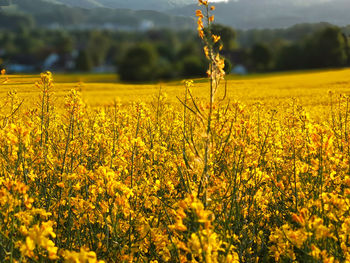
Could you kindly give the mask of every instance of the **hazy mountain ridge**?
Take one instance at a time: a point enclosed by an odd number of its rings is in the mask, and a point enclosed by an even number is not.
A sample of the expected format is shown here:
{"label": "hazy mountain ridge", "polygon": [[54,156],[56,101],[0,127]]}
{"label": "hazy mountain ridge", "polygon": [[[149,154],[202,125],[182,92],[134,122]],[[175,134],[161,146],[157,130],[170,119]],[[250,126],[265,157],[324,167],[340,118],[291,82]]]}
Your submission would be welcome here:
{"label": "hazy mountain ridge", "polygon": [[[264,28],[285,28],[300,23],[310,23],[327,22],[342,26],[350,24],[350,16],[347,14],[350,9],[350,1],[346,0],[306,0],[300,1],[278,0],[239,0],[225,3],[215,3],[216,8],[215,15],[217,22],[241,29]],[[170,10],[169,14],[180,14],[193,17],[195,11],[199,5],[193,4],[187,6]]]}
{"label": "hazy mountain ridge", "polygon": [[145,9],[150,10],[168,10],[172,8],[185,6],[195,2],[194,0],[146,0],[148,1],[142,0],[85,0],[46,0],[46,1],[59,3],[62,4],[74,7],[89,8],[103,7],[120,9],[121,8],[137,10]]}
{"label": "hazy mountain ridge", "polygon": [[[131,30],[145,30],[153,28],[171,28],[175,29],[194,28],[195,22],[193,18],[174,15],[155,10],[135,10],[119,8],[109,8],[98,4],[97,0],[12,0],[13,5],[4,9],[5,13],[11,14],[15,13],[30,16],[33,18],[37,26],[44,27],[56,27],[79,28],[83,29],[96,28]],[[85,7],[75,7],[67,4],[67,2],[82,5],[83,2]],[[109,0],[103,0],[107,2]]]}
{"label": "hazy mountain ridge", "polygon": [[[347,12],[350,10],[350,0],[247,0],[231,0],[227,2],[214,3],[217,7],[215,14],[217,22],[241,29],[264,28],[285,28],[300,23],[309,23],[328,22],[337,25],[342,26],[350,24],[350,17]],[[77,6],[85,8],[103,7],[110,8],[124,8],[136,10],[166,10],[167,14],[194,17],[194,13],[198,6],[195,0],[99,0],[45,0],[48,1],[54,1],[71,6]]]}
{"label": "hazy mountain ridge", "polygon": [[[57,24],[65,26],[85,25],[92,26],[98,21],[98,25],[113,24],[119,24],[123,26],[135,28],[139,24],[146,20],[157,26],[176,28],[178,22],[178,27],[195,28],[193,21],[195,10],[199,8],[195,0],[12,0],[13,3],[18,6],[18,10],[27,14],[34,15],[38,24]],[[301,23],[312,23],[327,22],[340,26],[344,26],[350,24],[350,17],[347,12],[350,10],[350,0],[345,0],[232,0],[228,2],[215,3],[217,8],[215,12],[216,22],[228,25],[238,29],[269,28],[284,28]],[[149,10],[150,13],[145,14],[140,10]]]}
{"label": "hazy mountain ridge", "polygon": [[104,5],[95,0],[54,0],[57,2],[61,4],[63,4],[69,6],[85,8],[91,8],[104,7]]}

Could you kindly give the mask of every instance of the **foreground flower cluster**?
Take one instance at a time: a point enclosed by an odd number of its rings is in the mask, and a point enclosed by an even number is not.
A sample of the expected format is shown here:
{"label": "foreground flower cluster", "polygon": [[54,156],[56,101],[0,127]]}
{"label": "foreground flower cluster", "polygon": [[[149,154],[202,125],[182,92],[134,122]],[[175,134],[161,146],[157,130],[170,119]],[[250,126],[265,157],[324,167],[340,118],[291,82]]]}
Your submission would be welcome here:
{"label": "foreground flower cluster", "polygon": [[[236,102],[212,104],[210,130],[207,129],[209,103],[195,101],[185,96],[180,104],[167,104],[166,96],[160,93],[151,104],[114,105],[106,108],[89,108],[82,100],[79,92],[73,90],[68,94],[63,108],[56,108],[53,98],[53,81],[50,73],[43,73],[37,87],[41,89],[41,96],[31,110],[25,111],[21,106],[22,102],[13,91],[1,102],[0,123],[0,258],[2,262],[247,262],[350,262],[350,147],[349,98],[331,95],[330,118],[315,122],[295,101],[276,110],[260,104],[248,107]],[[192,83],[186,82],[186,92],[190,94]]]}

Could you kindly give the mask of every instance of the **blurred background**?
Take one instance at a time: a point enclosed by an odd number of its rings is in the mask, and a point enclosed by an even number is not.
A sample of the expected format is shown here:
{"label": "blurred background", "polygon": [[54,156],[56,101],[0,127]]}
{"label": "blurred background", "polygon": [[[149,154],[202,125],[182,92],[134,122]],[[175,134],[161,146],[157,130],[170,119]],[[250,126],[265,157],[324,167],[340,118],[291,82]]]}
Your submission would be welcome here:
{"label": "blurred background", "polygon": [[[0,67],[6,68],[9,73],[33,73],[49,70],[54,72],[75,73],[109,73],[118,74],[120,80],[138,82],[178,79],[204,76],[207,68],[207,63],[202,50],[202,45],[196,31],[196,19],[193,14],[198,7],[197,0],[28,0],[0,0]],[[278,71],[346,67],[350,65],[350,15],[350,0],[232,0],[230,1],[215,1],[216,9],[215,14],[216,20],[213,30],[216,34],[221,35],[227,73],[242,74]]]}

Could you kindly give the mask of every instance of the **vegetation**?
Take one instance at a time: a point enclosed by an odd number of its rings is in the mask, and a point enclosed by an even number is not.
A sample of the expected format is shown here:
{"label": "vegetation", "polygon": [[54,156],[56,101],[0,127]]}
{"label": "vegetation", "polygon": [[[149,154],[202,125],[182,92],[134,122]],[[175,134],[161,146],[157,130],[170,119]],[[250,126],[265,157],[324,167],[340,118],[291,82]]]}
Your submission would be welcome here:
{"label": "vegetation", "polygon": [[[18,87],[18,93],[10,92],[2,102],[1,124],[1,191],[1,257],[9,256],[13,246],[13,259],[18,259],[21,250],[23,257],[38,261],[49,261],[48,257],[64,257],[69,262],[84,262],[87,257],[94,263],[96,252],[98,259],[141,260],[176,261],[175,243],[184,263],[189,256],[197,257],[198,245],[195,239],[197,235],[214,245],[233,244],[241,262],[253,262],[259,256],[261,261],[275,260],[281,262],[286,257],[302,262],[336,257],[335,250],[329,248],[329,242],[339,242],[347,247],[347,204],[349,195],[342,192],[348,190],[347,140],[341,141],[340,133],[345,134],[347,95],[337,96],[338,92],[348,92],[349,70],[341,71],[291,74],[228,81],[227,102],[215,106],[212,132],[215,136],[211,170],[212,177],[208,186],[208,202],[205,207],[195,198],[198,178],[203,168],[192,147],[196,146],[197,151],[203,151],[201,117],[187,112],[184,120],[182,103],[176,102],[176,95],[183,100],[185,95],[179,85],[162,87],[169,97],[152,86],[115,84],[111,94],[109,83],[96,84],[109,76],[86,76],[86,83],[79,86],[83,93],[68,90],[75,85],[65,83],[80,76],[57,75],[57,84],[45,93],[43,84],[50,75],[44,73],[38,87],[32,88],[36,77],[26,76],[2,76],[1,85],[8,91],[12,85]],[[208,105],[206,101],[208,82],[194,82],[191,93],[201,98],[197,106],[204,109]],[[37,94],[49,96],[49,112],[42,115],[42,101]],[[197,141],[185,143],[186,159],[183,155],[184,123],[187,134]],[[111,97],[121,95],[122,104],[113,104]],[[337,252],[345,257],[347,252],[338,247]],[[210,230],[211,239],[203,232],[207,226]],[[298,208],[296,208],[295,181],[297,185]],[[64,167],[62,162],[69,137]],[[132,103],[136,97],[145,103]],[[221,90],[217,95],[220,100],[224,95]],[[82,97],[89,101],[89,106],[82,101]],[[46,143],[40,144],[42,135]],[[102,101],[106,104],[102,107],[98,107]],[[129,244],[129,232],[133,234]],[[239,97],[242,102],[234,102]],[[296,169],[294,178],[294,160]],[[322,196],[319,191],[322,184]]]}
{"label": "vegetation", "polygon": [[[304,71],[286,73],[279,73],[259,74],[244,76],[226,76],[227,90],[223,88],[218,90],[218,96],[222,98],[226,94],[227,99],[239,101],[248,107],[253,107],[258,102],[269,108],[273,108],[290,103],[291,98],[296,98],[301,105],[316,119],[318,114],[323,118],[327,118],[330,105],[330,100],[327,94],[330,89],[340,94],[348,94],[347,84],[350,80],[350,70]],[[64,98],[71,89],[78,88],[81,92],[82,97],[87,104],[92,107],[110,107],[116,98],[123,105],[128,105],[134,102],[142,102],[148,105],[154,102],[154,96],[159,93],[160,88],[167,96],[167,102],[171,104],[179,103],[177,97],[183,97],[183,85],[181,81],[164,82],[160,84],[119,83],[116,74],[83,74],[55,74],[55,82],[54,91],[57,110],[61,110],[64,104]],[[30,108],[36,103],[40,90],[33,87],[33,83],[38,81],[38,75],[9,75],[7,83],[3,84],[0,93],[0,97],[5,97],[8,90],[15,88],[18,97],[24,101],[22,105],[25,109]],[[209,96],[207,80],[203,79],[195,79],[192,90],[193,96],[203,101]]]}
{"label": "vegetation", "polygon": [[[59,30],[36,29],[32,30],[22,26],[30,22],[23,21],[18,24],[14,23],[10,28],[19,27],[18,31],[10,30],[0,31],[0,52],[4,66],[12,69],[11,65],[24,65],[23,71],[28,72],[48,70],[63,72],[83,72],[100,71],[106,68],[119,74],[124,81],[136,81],[164,80],[206,76],[207,63],[199,44],[198,38],[192,31],[150,30],[143,32],[137,32],[82,30],[63,31]],[[328,25],[301,25],[297,27],[283,30],[269,31],[255,31],[237,32],[231,28],[215,24],[211,30],[222,38],[214,45],[216,50],[222,45],[221,52],[226,59],[226,69],[228,74],[232,68],[238,65],[244,66],[248,72],[269,72],[273,71],[344,67],[350,64],[350,48],[347,36],[347,28],[339,28]],[[147,63],[138,59],[132,59],[134,49],[141,46],[146,47],[154,56],[153,60],[148,60],[153,68],[151,74],[135,74],[140,63]],[[59,57],[54,62],[48,63],[52,55]],[[263,37],[259,34],[266,33]]]}
{"label": "vegetation", "polygon": [[[331,22],[338,26],[349,25],[348,4],[347,0],[329,0],[325,1],[315,0],[296,1],[282,0],[277,1],[271,0],[252,1],[242,0],[236,0],[232,1],[223,1],[216,3],[217,22],[242,30],[266,29],[267,33],[272,31],[290,27],[300,23],[317,23],[321,21],[326,21]],[[191,5],[170,10],[170,14],[182,14],[186,16],[191,16],[198,6],[194,3]]]}
{"label": "vegetation", "polygon": [[[160,24],[162,28],[184,29],[193,27],[193,20],[189,17],[181,17],[164,13],[153,11],[148,8],[149,11],[139,11],[124,9],[121,4],[118,8],[109,8],[96,6],[92,9],[88,9],[84,8],[83,0],[80,0],[79,7],[75,5],[71,6],[72,1],[61,2],[52,0],[12,0],[12,5],[9,7],[4,7],[2,11],[6,16],[10,16],[11,20],[16,23],[18,19],[22,16],[31,18],[37,28],[58,27],[66,27],[74,29],[95,28],[100,28],[111,27],[116,29],[120,29],[124,28],[134,30],[142,29],[142,25],[143,21],[149,21],[157,28]],[[11,24],[8,19],[4,21],[8,23],[0,23],[0,28],[5,28]]]}
{"label": "vegetation", "polygon": [[[28,105],[17,91],[9,90],[0,105],[0,258],[5,262],[74,262],[79,263],[128,262],[350,262],[350,178],[349,95],[337,93],[343,90],[348,92],[349,70],[292,74],[230,81],[224,83],[225,67],[220,38],[212,28],[214,7],[205,0],[198,0],[202,8],[195,13],[198,18],[198,33],[204,44],[204,52],[208,65],[208,80],[185,81],[181,94],[177,85],[169,83],[178,94],[176,101],[168,100],[162,86],[148,103],[141,92],[150,93],[145,85],[136,85],[127,104],[114,101],[110,106],[94,107],[84,101],[83,96],[100,79],[86,75],[94,84],[79,82],[70,92],[66,79],[80,76],[57,76],[62,90],[56,89],[51,72],[42,73],[35,87],[39,96]],[[3,68],[0,79],[0,88],[6,88],[27,83],[33,76],[7,76]],[[148,46],[136,46],[132,55],[136,53],[149,64],[155,59],[155,50]],[[113,84],[125,89],[124,93],[130,92],[132,84]],[[110,90],[115,91],[108,83],[103,83],[106,97]],[[288,104],[282,99],[271,98],[271,94],[288,98]],[[243,102],[236,101],[239,89]],[[136,93],[144,102],[135,102]],[[65,92],[64,101],[60,100],[60,93]],[[290,98],[294,91],[300,98]],[[140,72],[148,67],[140,64]],[[25,100],[34,98],[27,94]],[[324,89],[330,89],[327,96]],[[98,99],[93,93],[91,98]]]}
{"label": "vegetation", "polygon": [[119,72],[122,80],[129,81],[150,81],[155,79],[157,75],[157,67],[156,62],[157,64],[158,59],[156,51],[153,46],[149,45],[142,45],[129,49],[122,61],[120,65],[120,69]]}

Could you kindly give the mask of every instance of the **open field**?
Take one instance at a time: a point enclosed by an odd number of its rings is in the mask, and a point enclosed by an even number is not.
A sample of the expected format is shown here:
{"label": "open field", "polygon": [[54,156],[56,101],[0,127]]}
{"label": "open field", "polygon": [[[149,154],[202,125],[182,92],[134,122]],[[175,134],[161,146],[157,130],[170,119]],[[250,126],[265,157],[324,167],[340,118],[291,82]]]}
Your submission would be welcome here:
{"label": "open field", "polygon": [[[185,83],[175,82],[162,84],[161,93],[157,84],[137,85],[117,83],[114,75],[56,75],[54,83],[50,72],[37,76],[8,76],[8,80],[0,86],[1,99],[0,104],[0,262],[65,262],[70,263],[137,262],[157,263],[170,262],[212,263],[295,262],[350,262],[350,96],[350,70],[323,71],[234,78],[229,76],[226,100],[220,101],[222,89],[214,102],[207,99],[208,83],[203,79]],[[119,98],[121,103],[112,104],[113,98]],[[189,90],[198,98],[190,99]],[[181,97],[183,105],[177,101],[176,96]]]}
{"label": "open field", "polygon": [[[336,93],[346,94],[350,93],[350,69],[340,70],[318,71],[271,74],[242,77],[229,76],[227,83],[227,98],[231,100],[237,100],[249,105],[258,102],[273,105],[280,105],[292,98],[297,98],[301,104],[307,108],[320,107],[322,108],[330,103],[328,93],[330,90]],[[169,82],[161,84],[123,84],[117,83],[117,78],[114,74],[107,75],[103,74],[99,75],[66,75],[58,74],[54,76],[55,86],[53,90],[57,97],[62,97],[73,88],[77,88],[82,91],[83,98],[88,104],[95,105],[110,105],[116,99],[123,103],[129,103],[138,101],[149,102],[158,94],[161,86],[162,91],[166,93],[169,101],[173,102],[177,101],[177,96],[182,97],[184,93],[184,88],[182,82]],[[0,86],[0,94],[5,94],[9,89],[16,89],[19,95],[29,101],[36,97],[40,92],[33,84],[39,80],[39,76],[33,75],[9,75],[9,81],[5,84]],[[207,80],[196,80],[193,89],[194,95],[202,99],[208,98],[208,84]],[[222,83],[219,97],[223,95],[224,85]]]}
{"label": "open field", "polygon": [[[120,83],[116,75],[52,74],[48,71],[39,75],[6,75],[6,69],[0,70],[0,262],[11,263],[269,263],[350,263],[350,69],[280,73],[239,77],[227,75],[227,82],[223,81],[226,63],[220,52],[230,57],[251,55],[256,58],[255,70],[269,69],[277,57],[261,46],[252,46],[248,53],[235,47],[235,33],[213,25],[215,8],[206,0],[198,0],[201,10],[196,10],[198,36],[203,40],[203,52],[208,61],[208,79],[202,79],[145,84]],[[122,80],[151,80],[161,76],[188,76],[199,70],[202,59],[194,60],[191,44],[183,50],[167,44],[172,51],[165,61],[156,53],[169,53],[160,45],[164,37],[145,30],[146,39],[157,38],[155,50],[145,44],[138,47],[126,41],[125,57],[117,68]],[[346,65],[349,60],[348,42],[338,30],[331,29],[297,48],[298,57],[288,52],[286,62],[306,56],[305,64],[316,68]],[[87,69],[96,65],[105,65],[99,58],[116,58],[106,49],[109,44],[114,53],[124,53],[124,43],[115,45],[100,38],[106,33],[91,32],[92,42],[79,37],[79,54],[74,65]],[[66,54],[68,64],[70,44],[63,33],[58,40],[63,49],[56,54]],[[17,52],[41,55],[25,45]],[[59,65],[61,61],[50,56],[43,64]],[[43,40],[44,53],[55,49]],[[277,64],[286,55],[280,49]],[[4,34],[7,45],[7,39],[22,40]],[[180,59],[182,53],[192,55],[187,58]],[[93,51],[104,51],[103,57]],[[224,46],[229,46],[232,53],[228,53]],[[39,45],[39,40],[27,46]],[[88,52],[80,45],[90,47]],[[91,53],[91,66],[88,57]]]}

